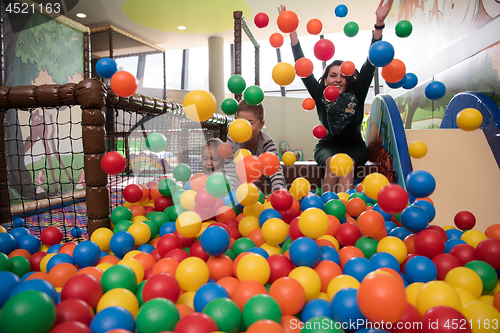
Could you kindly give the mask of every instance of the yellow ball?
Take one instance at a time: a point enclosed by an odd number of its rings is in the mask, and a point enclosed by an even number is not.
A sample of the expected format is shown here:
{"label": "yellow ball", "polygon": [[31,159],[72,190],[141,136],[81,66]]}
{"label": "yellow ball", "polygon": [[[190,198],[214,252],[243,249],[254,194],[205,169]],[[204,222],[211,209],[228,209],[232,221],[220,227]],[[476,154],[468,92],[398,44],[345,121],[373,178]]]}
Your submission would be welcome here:
{"label": "yellow ball", "polygon": [[367,196],[372,199],[377,199],[377,196],[381,188],[389,184],[389,180],[382,174],[378,173],[372,173],[365,177],[363,181],[363,183],[364,191]]}
{"label": "yellow ball", "polygon": [[186,211],[181,213],[178,217],[176,221],[176,229],[178,233],[185,237],[190,238],[194,237],[198,234],[201,229],[202,225],[202,221],[200,216],[196,212],[190,211]]}
{"label": "yellow ball", "polygon": [[50,247],[47,245],[44,244],[40,247],[39,252],[47,252]]}
{"label": "yellow ball", "polygon": [[290,193],[298,198],[301,198],[305,196],[310,192],[311,186],[310,182],[305,178],[300,177],[293,180],[293,181],[289,190]]}
{"label": "yellow ball", "polygon": [[251,138],[252,134],[252,127],[249,121],[245,119],[236,119],[229,125],[228,129],[228,133],[233,140],[234,141],[239,143],[243,143],[247,141]]}
{"label": "yellow ball", "polygon": [[239,230],[241,236],[243,237],[247,237],[250,232],[255,229],[260,228],[259,219],[253,216],[244,216],[240,221],[238,225],[238,232]]}
{"label": "yellow ball", "polygon": [[351,173],[353,169],[353,162],[350,156],[346,154],[342,153],[341,153],[334,155],[330,161],[330,170],[336,175],[340,177],[346,176],[347,175]]}
{"label": "yellow ball", "polygon": [[482,293],[483,289],[483,284],[481,279],[479,275],[473,270],[469,268],[465,267],[455,267],[448,272],[445,277],[444,281],[454,287],[457,287],[465,289],[472,293],[476,299],[480,297]]}
{"label": "yellow ball", "polygon": [[419,282],[409,284],[405,289],[405,292],[407,296],[407,301],[414,306],[416,306],[416,303],[417,295],[419,291],[424,284],[425,283]]}
{"label": "yellow ball", "polygon": [[213,222],[208,221],[206,222],[202,222],[202,225],[200,230],[195,237],[198,238],[205,230],[209,225],[213,223]]}
{"label": "yellow ball", "polygon": [[178,299],[177,304],[183,304],[188,306],[194,310],[194,297],[196,293],[195,291],[188,291],[181,294]]}
{"label": "yellow ball", "polygon": [[246,206],[250,206],[258,202],[258,200],[260,196],[260,192],[256,185],[255,185],[251,183],[243,183],[237,188],[236,193],[236,199],[241,205]]}
{"label": "yellow ball", "polygon": [[411,157],[418,159],[423,158],[427,153],[428,149],[425,143],[424,143],[420,141],[415,141],[410,144],[410,145],[408,150]]}
{"label": "yellow ball", "polygon": [[207,282],[209,278],[209,270],[206,262],[201,259],[197,257],[188,257],[180,262],[176,270],[175,276],[179,283],[182,290],[187,291],[195,291],[201,286]]}
{"label": "yellow ball", "polygon": [[243,208],[243,212],[244,216],[253,216],[258,218],[264,209],[264,205],[259,202],[254,203],[256,204],[246,206]]}
{"label": "yellow ball", "polygon": [[315,239],[324,235],[327,231],[329,227],[329,220],[327,215],[322,209],[316,208],[309,208],[302,212],[299,218],[298,225],[300,230],[304,236],[309,237]]}
{"label": "yellow ball", "polygon": [[479,302],[480,301],[490,305],[493,306],[494,296],[492,295],[483,295],[478,298]]}
{"label": "yellow ball", "polygon": [[141,262],[135,259],[129,258],[131,259],[124,259],[118,262],[117,265],[122,265],[130,267],[134,272],[136,276],[137,280],[137,283],[139,283],[143,280],[145,272],[144,267],[141,263]]}
{"label": "yellow ball", "polygon": [[146,217],[141,215],[137,215],[137,216],[132,217],[131,222],[133,223],[146,221],[149,219]]}
{"label": "yellow ball", "polygon": [[281,86],[286,86],[290,84],[294,81],[295,77],[295,72],[294,68],[291,64],[284,62],[280,62],[276,65],[275,65],[272,71],[272,77],[275,83]]}
{"label": "yellow ball", "polygon": [[111,238],[114,234],[110,229],[102,227],[95,230],[92,234],[90,238],[90,240],[97,244],[101,250],[102,251],[107,251],[110,249],[109,245]]}
{"label": "yellow ball", "polygon": [[50,253],[46,255],[45,255],[40,262],[40,271],[46,273],[47,271],[47,266],[48,262],[51,258],[57,254],[58,253]]}
{"label": "yellow ball", "polygon": [[282,162],[287,166],[292,166],[296,161],[296,155],[292,152],[288,151],[290,152],[285,152],[282,156]]}
{"label": "yellow ball", "polygon": [[324,292],[320,292],[318,296],[315,298],[320,299],[325,299],[323,300],[329,301],[327,293]]}
{"label": "yellow ball", "polygon": [[302,286],[305,292],[306,298],[306,302],[307,302],[318,297],[320,293],[321,289],[321,280],[319,276],[315,270],[309,267],[305,266],[300,266],[295,268],[289,273],[288,277],[292,278],[299,282]]}
{"label": "yellow ball", "polygon": [[195,197],[197,193],[196,191],[192,190],[185,190],[181,195],[179,200],[182,207],[186,210],[193,210],[195,206]]}
{"label": "yellow ball", "polygon": [[99,268],[103,273],[109,268],[115,265],[111,264],[112,263],[102,263],[97,265],[96,264],[96,268]]}
{"label": "yellow ball", "polygon": [[133,250],[128,252],[123,256],[122,260],[127,259],[133,259],[135,255],[142,253],[141,251],[137,250]]}
{"label": "yellow ball", "polygon": [[235,164],[237,164],[241,158],[245,157],[246,156],[252,156],[252,154],[249,150],[242,148],[238,150],[237,150],[234,155],[233,159]]}
{"label": "yellow ball", "polygon": [[465,131],[471,131],[475,130],[481,126],[483,119],[481,112],[479,110],[472,108],[466,108],[458,113],[456,118],[457,126],[461,129]]}
{"label": "yellow ball", "polygon": [[123,288],[114,288],[105,293],[100,299],[97,305],[96,312],[99,312],[107,308],[114,306],[119,306],[124,308],[130,312],[135,318],[137,315],[139,308],[139,304],[137,299],[134,293],[127,289]]}
{"label": "yellow ball", "polygon": [[329,241],[333,244],[337,251],[341,248],[340,247],[337,239],[334,237],[330,235],[324,235],[320,237],[318,237],[318,240],[324,239]]}
{"label": "yellow ball", "polygon": [[345,288],[352,288],[359,289],[360,283],[357,279],[349,275],[342,275],[344,274],[334,277],[329,283],[327,289],[327,294],[330,301],[331,301],[338,291]]}
{"label": "yellow ball", "polygon": [[454,288],[449,284],[443,281],[431,281],[423,285],[420,289],[417,295],[417,308],[420,314],[422,315],[431,308],[438,306],[447,306],[455,309],[458,311],[460,311],[462,307],[460,297]]}
{"label": "yellow ball", "polygon": [[133,223],[128,229],[127,231],[133,235],[135,243],[136,246],[142,245],[147,243],[151,237],[151,231],[150,227],[146,224],[142,222],[136,222],[138,223]]}
{"label": "yellow ball", "polygon": [[268,280],[270,276],[271,272],[270,266],[268,261],[262,256],[254,253],[250,253],[242,257],[238,263],[236,268],[236,272],[237,278],[241,281],[250,280],[254,280],[264,285]]}
{"label": "yellow ball", "polygon": [[391,254],[397,259],[400,264],[406,259],[407,255],[407,248],[405,243],[400,238],[393,236],[389,236],[382,238],[379,242],[377,246],[377,252],[386,252]]}
{"label": "yellow ball", "polygon": [[450,225],[447,225],[442,228],[446,231],[447,230],[453,229],[455,229],[459,230],[455,227]]}
{"label": "yellow ball", "polygon": [[468,321],[467,324],[471,323],[472,333],[498,332],[500,323],[500,312],[494,307],[490,305],[480,301],[474,301],[465,305],[461,311]]}
{"label": "yellow ball", "polygon": [[345,192],[341,192],[337,194],[339,199],[348,202],[349,198],[349,194]]}
{"label": "yellow ball", "polygon": [[271,202],[269,201],[267,201],[263,204],[263,208],[266,209],[274,209],[272,206]]}
{"label": "yellow ball", "polygon": [[211,118],[216,110],[217,104],[214,96],[210,92],[201,90],[193,90],[186,95],[183,102],[184,113],[185,113],[187,117],[194,121],[201,122],[205,121]]}
{"label": "yellow ball", "polygon": [[277,254],[282,254],[282,250],[280,246],[278,245],[273,245],[266,243],[264,243],[259,247],[265,250],[268,254],[270,256]]}
{"label": "yellow ball", "polygon": [[474,301],[478,300],[477,299],[470,291],[460,287],[454,287],[457,292],[458,293],[461,300],[462,307],[468,303]]}
{"label": "yellow ball", "polygon": [[479,243],[484,240],[488,237],[483,233],[477,230],[468,230],[462,234],[461,239],[467,243],[467,244],[472,246],[472,247],[476,248]]}
{"label": "yellow ball", "polygon": [[262,226],[262,235],[264,239],[268,244],[273,245],[278,245],[285,241],[288,235],[289,229],[289,225],[282,220],[278,218],[271,218],[266,220]]}
{"label": "yellow ball", "polygon": [[0,233],[7,233],[7,232],[6,228],[0,225]]}

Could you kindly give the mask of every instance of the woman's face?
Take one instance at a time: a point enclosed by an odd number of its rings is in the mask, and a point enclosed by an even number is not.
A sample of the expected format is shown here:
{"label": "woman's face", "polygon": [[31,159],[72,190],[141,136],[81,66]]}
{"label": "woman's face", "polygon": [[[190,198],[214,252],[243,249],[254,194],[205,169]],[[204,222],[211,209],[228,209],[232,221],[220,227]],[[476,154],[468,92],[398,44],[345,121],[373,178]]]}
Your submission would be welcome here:
{"label": "woman's face", "polygon": [[334,86],[338,88],[339,92],[339,94],[341,94],[346,91],[346,80],[345,76],[341,74],[340,70],[340,66],[332,66],[329,71],[328,75],[325,80],[325,86]]}
{"label": "woman's face", "polygon": [[203,172],[207,175],[209,175],[216,171],[222,169],[223,165],[223,159],[222,159],[217,155],[216,151],[211,148],[207,147],[203,148],[201,153],[202,161],[202,166]]}

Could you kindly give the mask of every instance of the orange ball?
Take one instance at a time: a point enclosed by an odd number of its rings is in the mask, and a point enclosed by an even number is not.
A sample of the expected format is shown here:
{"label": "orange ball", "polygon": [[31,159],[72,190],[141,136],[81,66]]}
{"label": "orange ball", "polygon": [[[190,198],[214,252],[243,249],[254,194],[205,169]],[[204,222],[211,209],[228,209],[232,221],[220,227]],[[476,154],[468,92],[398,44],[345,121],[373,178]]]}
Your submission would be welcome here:
{"label": "orange ball", "polygon": [[90,275],[94,277],[100,282],[103,272],[102,270],[98,268],[93,266],[89,266],[81,269],[75,275],[84,274]]}
{"label": "orange ball", "polygon": [[332,279],[339,275],[343,275],[342,270],[338,264],[332,261],[328,260],[323,260],[318,263],[314,268],[314,269],[320,278],[321,282],[321,292],[327,292],[328,285]]}
{"label": "orange ball", "polygon": [[206,186],[206,182],[208,178],[208,176],[204,174],[200,173],[195,173],[197,174],[192,175],[190,179],[190,185],[193,190],[197,192],[203,188],[207,187]]}
{"label": "orange ball", "polygon": [[350,199],[347,203],[346,207],[347,211],[350,215],[354,217],[358,217],[360,214],[364,212],[366,208],[366,204],[365,201],[360,198],[355,197],[355,198]]}
{"label": "orange ball", "polygon": [[301,284],[296,280],[292,278],[286,277],[281,277],[274,281],[269,289],[269,296],[273,297],[279,304],[282,312],[282,314],[286,314],[291,315],[298,313],[303,307],[305,303],[306,297],[305,292]]}
{"label": "orange ball", "polygon": [[310,35],[316,35],[320,34],[323,26],[321,21],[318,19],[313,19],[309,20],[306,26],[306,29]]}
{"label": "orange ball", "polygon": [[499,312],[500,310],[500,292],[497,292],[494,297],[493,300],[493,305]]}
{"label": "orange ball", "polygon": [[254,156],[245,156],[236,164],[236,172],[240,180],[247,182],[252,182],[256,181],[260,179],[263,173],[262,165],[258,158]]}
{"label": "orange ball", "polygon": [[228,293],[230,298],[231,298],[235,288],[240,282],[238,279],[233,276],[227,276],[218,280],[217,283],[221,285],[225,288]]}
{"label": "orange ball", "polygon": [[263,237],[261,228],[255,228],[257,229],[253,229],[248,235],[247,238],[249,238],[254,242],[257,247],[259,247],[266,242]]}
{"label": "orange ball", "polygon": [[296,324],[300,322],[300,321],[297,317],[289,315],[283,315],[281,319],[281,324],[285,333],[300,333],[301,329],[299,325]]}
{"label": "orange ball", "polygon": [[279,157],[275,154],[267,152],[265,152],[260,155],[258,159],[262,166],[262,173],[266,176],[271,176],[273,175],[279,170],[280,166],[280,161]]}
{"label": "orange ball", "polygon": [[353,246],[344,246],[337,252],[339,252],[340,260],[340,265],[342,269],[343,267],[348,260],[355,257],[364,257],[364,255],[362,251],[358,248]]}
{"label": "orange ball", "polygon": [[[345,76],[350,76],[354,74],[356,69],[354,63],[350,61],[345,61],[341,64],[340,69],[341,73]],[[359,192],[361,192],[360,190]]]}
{"label": "orange ball", "polygon": [[129,208],[132,213],[133,217],[138,216],[144,216],[146,215],[146,211],[145,211],[144,207],[143,207],[139,205],[133,205],[130,207]]}
{"label": "orange ball", "polygon": [[315,108],[315,102],[313,98],[307,97],[302,102],[302,106],[305,110],[309,111]]}
{"label": "orange ball", "polygon": [[404,238],[404,243],[406,246],[407,250],[407,254],[417,254],[417,251],[415,245],[415,240],[416,234],[411,234]]}
{"label": "orange ball", "polygon": [[279,48],[283,45],[284,41],[284,37],[279,33],[273,33],[269,38],[270,45],[275,48]]}
{"label": "orange ball", "polygon": [[36,272],[34,273],[29,275],[26,279],[26,281],[28,281],[34,279],[39,279],[47,281],[49,281],[48,273],[44,272]]}
{"label": "orange ball", "polygon": [[394,83],[398,82],[403,79],[406,74],[406,69],[405,65],[401,60],[397,59],[393,59],[391,63],[390,63],[386,66],[382,68],[382,77],[389,83]]}
{"label": "orange ball", "polygon": [[196,312],[191,307],[185,304],[175,304],[176,307],[179,312],[180,319],[190,314]]}
{"label": "orange ball", "polygon": [[229,256],[223,254],[222,255],[213,257],[213,256],[208,259],[206,263],[208,267],[209,271],[209,278],[213,280],[217,281],[225,277],[233,277],[233,262]]}
{"label": "orange ball", "polygon": [[284,11],[279,14],[277,21],[278,28],[284,33],[290,33],[294,32],[297,28],[299,23],[299,19],[297,15],[297,14],[292,11]]}
{"label": "orange ball", "polygon": [[158,191],[158,185],[156,185],[148,191],[150,192],[149,196],[152,201],[153,201],[157,198],[163,195]]}
{"label": "orange ball", "polygon": [[10,258],[14,258],[12,257],[20,256],[24,257],[29,260],[31,256],[31,253],[28,251],[24,249],[16,249],[12,251],[8,254],[9,259]]}
{"label": "orange ball", "polygon": [[243,257],[249,254],[251,252],[242,252],[244,253],[240,253],[238,256],[237,255],[233,262],[233,277],[234,275],[237,279],[237,266],[242,257]]}
{"label": "orange ball", "polygon": [[372,210],[366,211],[360,214],[357,220],[358,227],[361,232],[364,236],[373,237],[377,236],[380,233],[385,229],[385,220],[383,216],[379,212]]}
{"label": "orange ball", "polygon": [[108,263],[113,265],[117,264],[120,260],[119,258],[113,255],[108,255],[99,259],[97,265],[104,263]]}
{"label": "orange ball", "polygon": [[255,322],[250,325],[246,331],[246,333],[263,333],[261,332],[270,333],[284,333],[284,329],[283,329],[282,325],[272,320],[267,319],[263,319]]}
{"label": "orange ball", "polygon": [[78,270],[74,265],[67,263],[61,263],[56,265],[49,271],[48,276],[48,280],[54,287],[58,288],[62,288],[66,281],[72,277],[77,274]]}
{"label": "orange ball", "polygon": [[149,268],[154,266],[157,262],[153,256],[151,254],[147,253],[139,253],[132,257],[135,259],[139,261],[141,263],[145,270]]}
{"label": "orange ball", "polygon": [[226,143],[221,143],[217,148],[217,154],[220,158],[225,159],[229,158],[232,156],[233,152],[232,146],[230,144]]}
{"label": "orange ball", "polygon": [[152,275],[153,274],[154,275],[160,273],[164,273],[169,274],[175,277],[177,267],[179,263],[176,260],[172,258],[163,258],[158,261],[153,267]]}
{"label": "orange ball", "polygon": [[236,218],[236,213],[231,207],[227,206],[223,206],[219,208],[218,208],[216,212],[216,216],[215,217],[217,222],[219,222],[223,223],[229,220],[235,220]]}
{"label": "orange ball", "polygon": [[242,312],[244,306],[248,300],[253,296],[260,294],[267,294],[266,288],[260,283],[254,280],[246,280],[239,283],[235,288],[231,297],[232,300],[237,304]]}
{"label": "orange ball", "polygon": [[67,254],[71,256],[73,255],[73,251],[77,244],[73,242],[69,242],[71,243],[67,243],[60,247],[58,253],[63,253]]}
{"label": "orange ball", "polygon": [[491,238],[500,239],[500,224],[491,224],[485,231],[485,235],[489,238]]}
{"label": "orange ball", "polygon": [[[310,59],[303,57],[298,59],[295,63],[294,67],[296,75],[303,78],[310,76],[312,74],[314,66],[313,67],[313,63]],[[314,108],[314,106],[310,109]]]}
{"label": "orange ball", "polygon": [[330,235],[335,237],[338,228],[341,224],[339,220],[335,216],[331,215],[328,215],[329,223],[329,225],[326,235]]}

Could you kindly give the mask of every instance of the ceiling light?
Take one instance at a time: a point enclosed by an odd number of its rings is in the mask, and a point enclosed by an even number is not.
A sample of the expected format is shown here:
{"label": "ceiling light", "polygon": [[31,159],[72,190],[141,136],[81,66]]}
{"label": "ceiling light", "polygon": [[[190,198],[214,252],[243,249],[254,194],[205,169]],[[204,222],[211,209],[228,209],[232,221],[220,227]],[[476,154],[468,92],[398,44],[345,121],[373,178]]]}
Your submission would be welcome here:
{"label": "ceiling light", "polygon": [[177,29],[181,30],[185,30],[187,28],[184,26],[178,26]]}
{"label": "ceiling light", "polygon": [[75,15],[79,18],[86,18],[86,14],[84,13],[78,13]]}

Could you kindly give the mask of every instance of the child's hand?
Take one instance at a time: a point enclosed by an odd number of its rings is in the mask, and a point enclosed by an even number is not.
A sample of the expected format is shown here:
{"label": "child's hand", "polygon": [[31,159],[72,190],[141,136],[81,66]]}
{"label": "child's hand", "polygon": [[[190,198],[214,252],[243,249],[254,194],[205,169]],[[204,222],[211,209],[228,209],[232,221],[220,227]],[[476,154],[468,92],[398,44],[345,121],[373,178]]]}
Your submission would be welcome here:
{"label": "child's hand", "polygon": [[381,1],[376,11],[376,15],[377,23],[378,24],[382,25],[391,9],[393,2],[393,0],[387,0],[387,1],[384,5],[384,1],[386,0],[381,0]]}
{"label": "child's hand", "polygon": [[286,11],[286,7],[284,5],[280,5],[278,8],[278,10],[279,14],[280,14],[285,11]]}

